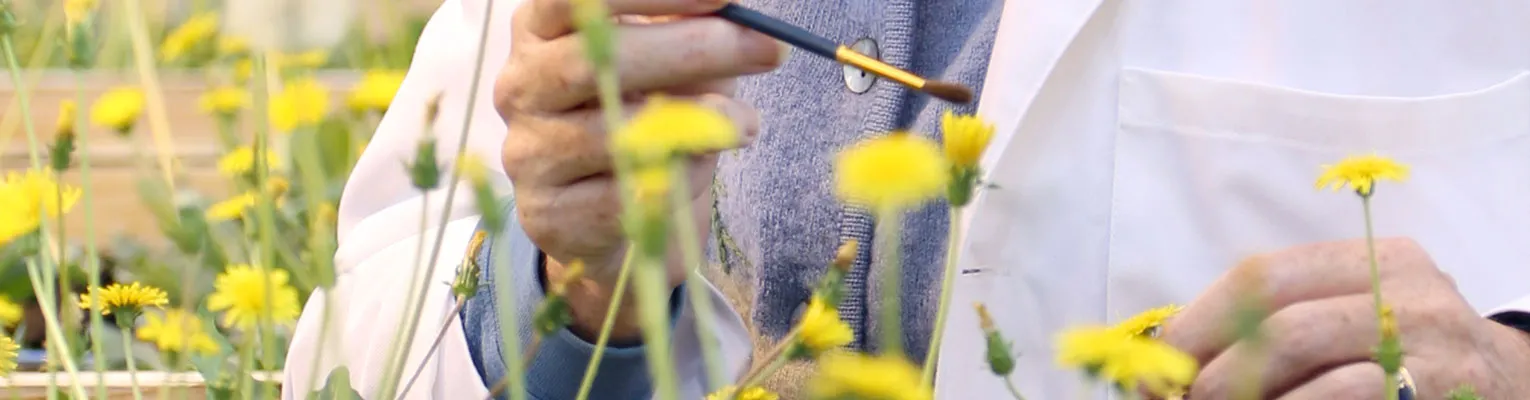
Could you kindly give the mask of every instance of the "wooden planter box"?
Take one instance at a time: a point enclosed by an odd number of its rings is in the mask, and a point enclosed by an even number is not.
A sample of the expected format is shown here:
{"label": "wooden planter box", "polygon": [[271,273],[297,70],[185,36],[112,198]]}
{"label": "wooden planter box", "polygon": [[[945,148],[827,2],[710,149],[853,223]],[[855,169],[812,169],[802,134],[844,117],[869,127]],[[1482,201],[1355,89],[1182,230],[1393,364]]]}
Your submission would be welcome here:
{"label": "wooden planter box", "polygon": [[[145,176],[158,176],[158,170],[145,170],[137,153],[142,150],[144,157],[152,157],[155,146],[147,118],[141,118],[132,136],[124,138],[104,129],[89,127],[82,134],[89,134],[93,192],[90,202],[97,213],[96,236],[98,244],[105,244],[117,235],[124,234],[143,239],[162,240],[152,215],[142,206],[137,190],[138,178]],[[222,152],[216,121],[199,110],[198,98],[209,88],[203,74],[196,71],[159,71],[174,152],[187,179],[182,185],[215,198],[230,194],[229,184],[216,170],[216,163]],[[31,117],[41,141],[45,147],[54,135],[59,103],[63,100],[76,98],[76,77],[68,70],[27,70],[23,78],[34,83],[29,92]],[[29,167],[28,144],[21,122],[15,87],[7,79],[0,79],[0,104],[4,113],[0,118],[0,171],[17,171]],[[87,98],[93,99],[113,87],[138,84],[138,74],[132,71],[92,71],[83,79]],[[360,71],[320,71],[319,79],[331,88],[331,100],[336,111],[342,106],[350,88],[360,79]],[[66,219],[66,233],[76,240],[83,238],[85,215],[78,206]],[[79,185],[79,170],[75,167],[64,178],[71,183]]]}
{"label": "wooden planter box", "polygon": [[[206,386],[200,375],[194,372],[172,373],[157,371],[144,371],[137,374],[139,386],[145,398],[157,398],[161,388],[171,388],[178,399],[183,392],[191,398],[205,398]],[[0,378],[0,398],[11,399],[13,393],[22,400],[40,400],[46,398],[50,377],[48,373],[16,373],[7,378]],[[106,372],[103,376],[109,399],[114,400],[132,399],[132,382],[127,371]],[[93,395],[98,379],[94,372],[81,372],[78,376],[86,390]],[[280,384],[281,372],[268,372],[256,374],[257,381]],[[57,372],[56,377],[59,387],[68,392],[70,385],[69,374]]]}

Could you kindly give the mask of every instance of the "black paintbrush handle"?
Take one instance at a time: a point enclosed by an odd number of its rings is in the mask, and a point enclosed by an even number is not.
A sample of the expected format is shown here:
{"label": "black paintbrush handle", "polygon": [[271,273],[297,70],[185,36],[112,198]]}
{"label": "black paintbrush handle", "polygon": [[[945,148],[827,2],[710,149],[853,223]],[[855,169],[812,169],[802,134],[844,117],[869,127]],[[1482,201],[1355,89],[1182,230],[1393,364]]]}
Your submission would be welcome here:
{"label": "black paintbrush handle", "polygon": [[837,59],[836,54],[839,44],[831,40],[814,34],[790,24],[731,2],[719,10],[715,14],[724,19],[757,31],[813,53],[831,59]]}

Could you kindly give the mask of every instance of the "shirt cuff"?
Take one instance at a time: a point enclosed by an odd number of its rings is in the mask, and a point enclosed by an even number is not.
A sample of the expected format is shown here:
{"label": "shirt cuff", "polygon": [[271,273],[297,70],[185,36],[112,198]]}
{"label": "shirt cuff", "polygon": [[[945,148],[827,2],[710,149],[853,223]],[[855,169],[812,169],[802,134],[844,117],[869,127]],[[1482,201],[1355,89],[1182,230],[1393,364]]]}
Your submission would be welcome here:
{"label": "shirt cuff", "polygon": [[1525,297],[1489,313],[1489,319],[1494,321],[1514,328],[1530,334],[1530,296]]}
{"label": "shirt cuff", "polygon": [[[484,280],[494,280],[493,253],[506,250],[510,276],[499,281],[499,285],[482,284],[481,290],[497,286],[501,290],[509,290],[516,297],[517,331],[523,350],[529,345],[536,308],[546,297],[545,278],[545,256],[526,235],[516,218],[511,217],[506,227],[480,255],[480,265],[485,265]],[[526,390],[532,399],[571,399],[576,396],[589,363],[594,355],[595,345],[579,337],[565,328],[542,340],[526,371]],[[607,345],[590,392],[594,398],[646,398],[651,396],[651,382],[649,377],[645,348],[639,344],[624,346]],[[672,326],[683,304],[682,288],[678,288],[670,296]],[[473,299],[488,304],[480,309],[492,314],[497,307],[494,295],[483,290]],[[491,349],[501,356],[499,360],[520,360],[523,356],[505,354],[496,332]],[[497,374],[485,374],[494,378],[487,380],[490,386],[505,375],[502,370]],[[488,328],[497,330],[498,319],[493,317],[495,327]],[[514,215],[513,209],[506,215]]]}

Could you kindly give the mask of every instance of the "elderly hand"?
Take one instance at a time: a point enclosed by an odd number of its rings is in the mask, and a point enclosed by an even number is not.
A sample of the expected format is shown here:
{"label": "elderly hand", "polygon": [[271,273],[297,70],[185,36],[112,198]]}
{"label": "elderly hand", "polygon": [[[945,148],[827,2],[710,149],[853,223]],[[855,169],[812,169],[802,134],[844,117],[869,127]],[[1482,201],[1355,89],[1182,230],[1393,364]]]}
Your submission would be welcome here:
{"label": "elderly hand", "polygon": [[[1231,399],[1246,381],[1249,363],[1260,363],[1257,378],[1263,388],[1260,399],[1383,399],[1383,370],[1371,359],[1380,334],[1372,295],[1368,253],[1364,239],[1302,246],[1250,259],[1227,273],[1164,327],[1162,339],[1199,359],[1204,367],[1191,388],[1190,399]],[[1418,243],[1407,239],[1377,240],[1382,300],[1394,309],[1404,352],[1403,363],[1416,382],[1417,399],[1438,399],[1462,384],[1472,385],[1486,399],[1523,398],[1530,389],[1530,336],[1482,317],[1463,298],[1450,277],[1438,269]],[[1261,324],[1266,343],[1262,352],[1254,352],[1250,343],[1236,341],[1228,325],[1241,300],[1250,295],[1261,296],[1267,313]]]}
{"label": "elderly hand", "polygon": [[[598,104],[594,72],[582,51],[583,44],[572,24],[570,0],[529,0],[522,2],[513,15],[511,56],[498,76],[494,93],[497,108],[509,128],[502,150],[502,162],[515,187],[520,224],[533,242],[549,256],[548,275],[557,275],[561,264],[583,259],[588,269],[586,290],[569,292],[575,308],[575,332],[600,325],[609,291],[625,249],[619,222],[619,199],[607,145],[607,133]],[[614,33],[622,39],[614,54],[622,91],[629,100],[658,92],[712,106],[736,122],[748,143],[758,129],[757,111],[733,99],[736,76],[772,71],[784,58],[781,46],[772,38],[714,17],[673,17],[705,15],[725,5],[727,0],[607,0],[610,11],[620,18]],[[694,158],[690,166],[690,188],[700,232],[708,232],[711,206],[710,191],[716,160],[715,154]],[[670,269],[670,283],[677,284],[684,279],[684,268],[676,262]],[[623,108],[630,113],[642,104],[632,101]]]}

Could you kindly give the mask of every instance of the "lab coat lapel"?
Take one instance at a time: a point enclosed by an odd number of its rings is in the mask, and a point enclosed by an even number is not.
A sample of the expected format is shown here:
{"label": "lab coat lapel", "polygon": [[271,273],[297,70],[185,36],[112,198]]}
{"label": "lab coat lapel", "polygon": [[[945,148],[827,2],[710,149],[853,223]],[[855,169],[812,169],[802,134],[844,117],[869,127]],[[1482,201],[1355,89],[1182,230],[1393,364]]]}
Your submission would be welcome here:
{"label": "lab coat lapel", "polygon": [[[992,149],[1002,149],[1016,132],[1022,119],[1063,54],[1086,23],[1099,7],[1103,0],[1007,0],[1001,15],[977,114],[996,124],[996,134],[991,145]],[[988,151],[983,164],[988,170],[993,166],[1000,151]]]}
{"label": "lab coat lapel", "polygon": [[[1064,53],[1084,26],[1094,15],[1103,0],[1007,0],[1004,4],[978,109],[978,115],[994,124],[996,133],[982,162],[985,171],[994,171],[1004,148],[1018,132],[1022,121]],[[982,341],[966,340],[948,340],[943,343],[939,354],[940,376],[991,376],[985,365],[978,360],[984,350]],[[1006,392],[1001,380],[995,379],[959,379],[937,381],[937,398],[974,398]],[[974,317],[953,315],[946,324],[946,337],[974,338],[982,336],[971,331],[978,327]],[[978,197],[955,229],[968,229],[974,217],[984,213],[983,191],[979,191]],[[958,293],[969,292],[958,297],[981,300],[986,294],[972,292],[983,288],[957,288]],[[959,251],[966,253],[971,240],[958,244]],[[963,269],[971,266],[969,259],[958,262]]]}
{"label": "lab coat lapel", "polygon": [[[1086,23],[1100,6],[1103,0],[1072,0],[1059,2],[1052,0],[1007,0],[1003,8],[977,113],[995,125],[995,135],[981,163],[985,171],[993,171],[1005,147],[1017,133],[1022,120],[1063,54]],[[974,211],[965,213],[959,227],[966,230],[974,216],[981,214],[981,201],[976,201]],[[962,243],[961,249],[965,250],[966,243]]]}

